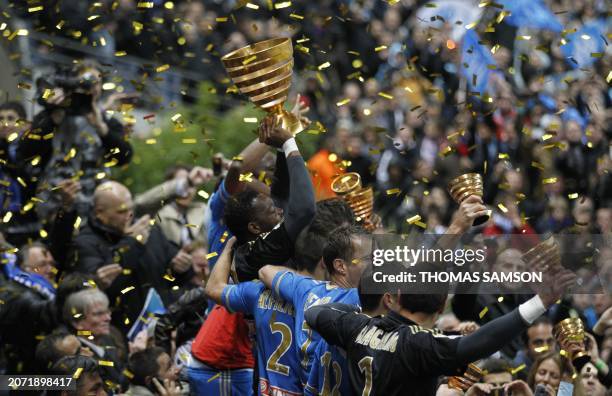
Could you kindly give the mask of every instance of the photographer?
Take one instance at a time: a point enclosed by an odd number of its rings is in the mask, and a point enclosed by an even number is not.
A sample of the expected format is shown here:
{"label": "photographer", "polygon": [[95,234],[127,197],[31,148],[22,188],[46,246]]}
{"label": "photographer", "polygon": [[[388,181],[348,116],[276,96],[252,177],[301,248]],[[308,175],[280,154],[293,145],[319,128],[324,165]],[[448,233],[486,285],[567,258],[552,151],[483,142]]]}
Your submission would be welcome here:
{"label": "photographer", "polygon": [[110,167],[123,165],[131,161],[132,149],[126,138],[125,128],[117,119],[109,118],[101,104],[102,84],[102,73],[100,65],[96,61],[84,60],[68,71],[59,73],[47,81],[39,79],[39,103],[46,108],[35,116],[31,131],[23,137],[19,150],[19,158],[28,168],[31,180],[25,181],[29,189],[36,189],[37,195],[45,203],[37,205],[38,214],[42,221],[51,218],[59,207],[57,195],[51,193],[61,179],[70,179],[79,180],[81,190],[77,197],[75,207],[78,214],[85,218],[91,206],[91,197],[96,186],[108,177]]}

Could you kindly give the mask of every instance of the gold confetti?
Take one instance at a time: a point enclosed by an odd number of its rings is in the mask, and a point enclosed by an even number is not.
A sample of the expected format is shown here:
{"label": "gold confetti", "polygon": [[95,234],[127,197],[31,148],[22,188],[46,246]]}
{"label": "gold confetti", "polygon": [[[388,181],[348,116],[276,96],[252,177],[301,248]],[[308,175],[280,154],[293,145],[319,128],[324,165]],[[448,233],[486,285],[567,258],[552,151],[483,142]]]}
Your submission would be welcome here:
{"label": "gold confetti", "polygon": [[246,59],[241,63],[244,65],[246,65],[257,59],[257,56],[255,55],[252,56]]}
{"label": "gold confetti", "polygon": [[204,190],[200,190],[196,193],[199,194],[197,195],[205,199],[208,199],[209,198],[209,194],[205,191]]}
{"label": "gold confetti", "polygon": [[522,364],[517,367],[511,370],[511,374],[514,375],[519,372],[525,369],[526,368],[526,364]]}
{"label": "gold confetti", "polygon": [[79,379],[80,376],[83,370],[83,368],[82,367],[78,367],[75,371],[75,372],[72,377],[75,379]]}
{"label": "gold confetti", "polygon": [[226,17],[218,17],[214,20],[217,20],[215,21],[220,23],[224,22],[227,22],[228,20],[228,18]]}
{"label": "gold confetti", "polygon": [[473,28],[477,25],[477,22],[472,22],[474,23],[471,23],[465,26],[465,29],[468,30],[472,29]]}
{"label": "gold confetti", "polygon": [[576,199],[580,196],[579,195],[578,193],[570,193],[569,195],[568,193],[568,198],[572,200],[575,199]]}
{"label": "gold confetti", "polygon": [[489,307],[484,307],[482,311],[479,314],[479,318],[481,319],[485,316],[489,309],[487,308]]}
{"label": "gold confetti", "polygon": [[156,72],[159,73],[163,72],[169,69],[170,67],[170,65],[169,64],[165,64],[156,68]]}
{"label": "gold confetti", "polygon": [[416,222],[421,220],[421,216],[417,214],[417,215],[411,217],[406,220],[406,221],[408,224],[412,224]]}
{"label": "gold confetti", "polygon": [[330,62],[326,62],[318,66],[318,70],[322,70],[331,66]]}
{"label": "gold confetti", "polygon": [[274,8],[276,9],[279,9],[286,8],[291,6],[291,1],[285,1],[287,2],[283,2],[274,4]]}
{"label": "gold confetti", "polygon": [[551,178],[547,178],[543,179],[542,184],[546,185],[547,184],[553,184],[557,182],[557,178],[555,177]]}
{"label": "gold confetti", "polygon": [[424,223],[420,221],[416,221],[415,223],[414,221],[414,225],[415,225],[424,229],[428,228],[426,227],[428,226]]}
{"label": "gold confetti", "polygon": [[500,303],[504,301],[504,297],[503,296],[499,296],[501,297],[498,297],[497,301]]}
{"label": "gold confetti", "polygon": [[297,14],[292,13],[288,16],[294,19],[303,20],[304,18],[304,17],[298,14]]}
{"label": "gold confetti", "polygon": [[249,3],[246,4],[246,7],[251,9],[255,9],[255,10],[259,9],[259,6],[255,4],[249,2]]}
{"label": "gold confetti", "polygon": [[401,191],[399,188],[394,188],[386,191],[386,194],[389,195],[399,195]]}
{"label": "gold confetti", "polygon": [[77,335],[80,336],[84,336],[86,337],[92,335],[92,332],[89,330],[79,330],[78,332],[77,330]]}
{"label": "gold confetti", "polygon": [[253,173],[251,172],[249,172],[245,174],[240,174],[239,177],[239,181],[253,182]]}
{"label": "gold confetti", "polygon": [[388,48],[387,47],[386,45],[382,45],[380,46],[379,46],[375,48],[375,52],[379,52]]}
{"label": "gold confetti", "polygon": [[498,207],[503,213],[507,213],[508,211],[508,210],[501,202],[500,204],[499,202]]}
{"label": "gold confetti", "polygon": [[222,372],[219,372],[207,380],[208,384],[209,383],[213,381],[221,376]]}
{"label": "gold confetti", "polygon": [[391,100],[393,99],[393,96],[384,92],[380,92],[379,91],[378,96]]}
{"label": "gold confetti", "polygon": [[114,53],[116,57],[121,57],[127,55],[127,52],[125,51],[118,51]]}
{"label": "gold confetti", "polygon": [[158,141],[154,138],[150,138],[145,140],[145,144],[152,145],[156,144],[157,142]]}
{"label": "gold confetti", "polygon": [[545,169],[544,165],[541,164],[535,161],[532,161],[531,164],[532,167],[537,168],[541,170],[544,170]]}
{"label": "gold confetti", "polygon": [[175,277],[173,277],[173,276],[169,274],[166,274],[162,277],[166,280],[171,281],[169,282],[173,282],[175,281]]}
{"label": "gold confetti", "polygon": [[197,143],[197,139],[195,138],[183,138],[182,141],[183,144],[193,144]]}
{"label": "gold confetti", "polygon": [[259,120],[255,117],[244,117],[243,120],[246,123],[257,123],[258,121]]}
{"label": "gold confetti", "polygon": [[210,253],[206,255],[206,259],[210,259],[219,255],[218,254],[217,252],[213,252],[211,253]]}
{"label": "gold confetti", "polygon": [[98,363],[101,366],[114,367],[114,362],[111,361],[99,360]]}
{"label": "gold confetti", "polygon": [[540,353],[545,352],[549,350],[549,347],[546,345],[543,346],[534,348],[534,351],[538,353]]}
{"label": "gold confetti", "polygon": [[4,223],[8,223],[11,219],[13,215],[12,212],[8,212],[4,214],[3,221]]}
{"label": "gold confetti", "polygon": [[499,153],[498,155],[498,159],[509,159],[509,155],[506,153]]}
{"label": "gold confetti", "polygon": [[40,238],[47,238],[48,234],[46,230],[42,229],[39,231],[39,235],[42,237]]}
{"label": "gold confetti", "polygon": [[138,2],[137,4],[137,8],[153,8],[154,6],[154,2]]}
{"label": "gold confetti", "polygon": [[44,9],[44,7],[42,6],[36,6],[38,7],[34,7],[28,8],[28,12],[31,12],[29,13],[40,11]]}
{"label": "gold confetti", "polygon": [[134,378],[134,374],[129,371],[128,369],[124,369],[122,373],[129,379],[130,379]]}
{"label": "gold confetti", "polygon": [[340,107],[349,103],[350,101],[351,103],[351,99],[349,98],[348,98],[341,100],[342,101],[336,103],[336,106],[339,107]]}
{"label": "gold confetti", "polygon": [[122,291],[121,289],[121,294],[125,294],[135,289],[135,286],[130,286],[126,288],[125,287]]}

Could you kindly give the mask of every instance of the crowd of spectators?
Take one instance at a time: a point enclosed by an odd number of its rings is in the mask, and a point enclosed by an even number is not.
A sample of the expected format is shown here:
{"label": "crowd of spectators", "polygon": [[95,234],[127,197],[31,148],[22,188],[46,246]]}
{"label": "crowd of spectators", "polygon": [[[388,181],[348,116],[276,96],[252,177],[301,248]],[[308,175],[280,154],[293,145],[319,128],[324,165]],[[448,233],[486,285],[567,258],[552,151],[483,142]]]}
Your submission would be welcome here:
{"label": "crowd of spectators", "polygon": [[[137,196],[111,177],[111,167],[129,166],[133,153],[127,128],[112,113],[120,98],[101,91],[106,71],[115,55],[122,52],[156,63],[193,71],[225,92],[231,84],[218,58],[227,52],[270,37],[293,37],[295,62],[293,88],[312,123],[307,138],[318,140],[316,153],[306,162],[318,201],[334,197],[331,179],[342,172],[359,172],[363,184],[375,189],[374,210],[387,233],[446,232],[457,208],[445,188],[453,177],[472,171],[484,178],[484,203],[493,211],[489,222],[471,231],[487,236],[555,233],[602,236],[598,262],[604,294],[567,296],[562,309],[532,324],[521,339],[510,340],[499,358],[486,361],[487,377],[465,394],[483,395],[496,385],[514,383],[516,395],[542,384],[556,390],[561,380],[575,383],[574,395],[609,395],[612,355],[612,182],[610,56],[601,57],[587,67],[577,67],[560,51],[561,34],[497,23],[500,9],[485,7],[476,27],[497,64],[486,93],[474,94],[462,69],[461,40],[453,23],[420,18],[425,0],[292,2],[286,9],[266,2],[165,1],[105,0],[96,2],[59,0],[45,3],[42,11],[31,12],[32,2],[13,1],[7,10],[37,30],[74,39],[99,50],[98,59],[78,60],[71,72],[94,82],[84,96],[91,104],[84,109],[75,105],[82,97],[56,86],[39,92],[43,109],[28,121],[23,105],[11,100],[0,105],[0,223],[2,254],[0,277],[0,373],[71,373],[83,367],[78,392],[176,395],[188,391],[189,373],[204,364],[190,343],[206,334],[206,355],[234,356],[237,364],[206,365],[212,374],[254,367],[249,343],[244,343],[244,318],[212,303],[202,289],[217,258],[242,216],[253,216],[260,232],[279,216],[265,200],[256,205],[257,217],[233,206],[226,218],[235,225],[223,223],[226,202],[245,188],[270,195],[270,186],[243,175],[265,172],[277,189],[286,163],[274,163],[267,146],[254,142],[239,153],[228,152],[221,175],[206,167],[178,165],[166,171],[166,181]],[[458,330],[466,320],[483,324],[519,306],[522,296],[463,296],[453,299],[437,326],[442,330]],[[582,317],[588,331],[587,348],[592,360],[575,377],[571,361],[558,354],[552,323],[565,313]],[[604,1],[545,1],[567,31],[609,16]],[[127,336],[150,297],[149,290],[154,288],[167,310],[152,327]],[[197,188],[214,180],[216,189],[208,204],[196,194]],[[220,328],[227,329],[226,337],[214,339]]]}

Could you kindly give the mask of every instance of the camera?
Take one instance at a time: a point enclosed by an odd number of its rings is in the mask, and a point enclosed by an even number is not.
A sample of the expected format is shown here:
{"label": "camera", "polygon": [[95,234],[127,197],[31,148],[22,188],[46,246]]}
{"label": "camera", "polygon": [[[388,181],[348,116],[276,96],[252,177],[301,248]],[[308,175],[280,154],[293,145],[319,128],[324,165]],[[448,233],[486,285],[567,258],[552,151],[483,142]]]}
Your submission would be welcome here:
{"label": "camera", "polygon": [[[48,109],[61,109],[65,110],[67,116],[83,116],[93,111],[93,88],[99,83],[99,79],[93,69],[81,69],[74,67],[63,67],[58,69],[56,73],[49,78],[42,77],[36,80],[38,103],[42,106]],[[65,98],[60,104],[53,104],[49,103],[47,90],[52,90],[56,88],[61,88],[64,92]]]}

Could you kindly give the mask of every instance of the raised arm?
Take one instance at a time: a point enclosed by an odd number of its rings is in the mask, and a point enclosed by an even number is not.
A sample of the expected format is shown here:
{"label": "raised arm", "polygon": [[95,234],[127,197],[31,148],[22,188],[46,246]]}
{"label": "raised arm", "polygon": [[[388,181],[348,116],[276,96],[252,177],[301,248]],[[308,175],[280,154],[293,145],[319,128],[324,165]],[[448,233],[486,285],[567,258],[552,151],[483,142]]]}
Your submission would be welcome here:
{"label": "raised arm", "polygon": [[208,297],[213,300],[218,304],[222,304],[222,295],[223,289],[227,286],[231,268],[231,254],[233,246],[236,241],[236,237],[233,237],[228,240],[222,253],[216,263],[207,282],[205,291]]}
{"label": "raised arm", "polygon": [[[264,144],[260,143],[257,138],[246,147],[240,153],[231,163],[225,179],[224,181],[226,190],[230,195],[234,195],[244,190],[246,184],[240,181],[240,174],[254,171],[263,157],[268,152],[269,147]],[[254,180],[253,183],[263,184],[262,183]],[[258,190],[264,187],[258,186]]]}
{"label": "raised arm", "polygon": [[288,268],[283,266],[265,265],[258,271],[259,278],[264,284],[267,288],[273,290],[273,282],[276,276],[279,272],[286,271],[293,271]]}

